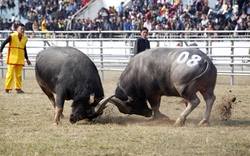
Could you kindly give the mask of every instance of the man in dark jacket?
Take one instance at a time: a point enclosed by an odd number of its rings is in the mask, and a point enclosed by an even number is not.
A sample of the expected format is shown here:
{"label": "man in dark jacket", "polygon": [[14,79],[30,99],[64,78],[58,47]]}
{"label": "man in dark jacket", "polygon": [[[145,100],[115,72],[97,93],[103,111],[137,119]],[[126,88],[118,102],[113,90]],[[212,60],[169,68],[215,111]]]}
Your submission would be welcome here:
{"label": "man in dark jacket", "polygon": [[[32,22],[28,19],[25,25],[25,30],[28,31],[32,31],[33,29],[32,28],[32,24],[34,23],[30,23]],[[32,33],[27,33],[27,37],[30,37]]]}
{"label": "man in dark jacket", "polygon": [[136,40],[134,48],[134,55],[136,55],[143,51],[147,50],[145,49],[150,49],[150,43],[147,38],[148,33],[148,29],[145,27],[144,26],[141,30],[141,37]]}
{"label": "man in dark jacket", "polygon": [[57,25],[54,21],[54,19],[52,19],[51,21],[50,19],[49,27],[49,31],[57,31]]}

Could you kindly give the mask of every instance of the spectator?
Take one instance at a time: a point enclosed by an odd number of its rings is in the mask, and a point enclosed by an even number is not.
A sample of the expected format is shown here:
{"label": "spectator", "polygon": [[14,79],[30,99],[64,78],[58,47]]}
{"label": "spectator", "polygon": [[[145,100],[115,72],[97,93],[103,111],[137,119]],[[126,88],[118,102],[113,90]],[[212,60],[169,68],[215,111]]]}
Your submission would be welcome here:
{"label": "spectator", "polygon": [[14,2],[14,0],[10,0],[6,3],[8,4],[8,8],[11,12],[11,9],[14,13],[14,7],[16,6]]}
{"label": "spectator", "polygon": [[225,27],[225,22],[223,16],[220,16],[217,23],[215,27],[215,30],[223,30]]}
{"label": "spectator", "polygon": [[32,27],[33,33],[32,38],[35,37],[36,37],[36,32],[39,31],[39,26],[37,21],[34,21],[32,25]]}
{"label": "spectator", "polygon": [[67,18],[66,22],[67,20],[66,31],[70,31],[73,30],[74,22],[75,21],[71,19],[71,16],[68,16],[68,20]]}
{"label": "spectator", "polygon": [[[2,24],[2,30],[7,31],[9,31],[11,27],[11,22],[10,24],[6,18]],[[9,34],[8,32],[4,32],[2,35],[2,38],[6,38],[10,35]]]}
{"label": "spectator", "polygon": [[38,18],[35,12],[33,11],[32,10],[29,14],[29,17],[28,18],[31,22],[32,23],[36,20],[38,20]]}
{"label": "spectator", "polygon": [[[111,26],[109,22],[108,23],[108,19],[104,19],[104,21],[102,25],[102,31],[110,31],[111,30]],[[109,33],[103,33],[103,37],[105,38],[109,38]]]}
{"label": "spectator", "polygon": [[85,6],[89,3],[90,0],[82,0],[82,3],[80,5],[81,8]]}
{"label": "spectator", "polygon": [[[126,9],[123,9],[124,2],[120,3],[119,7],[122,7],[122,11],[118,12],[119,8],[115,11],[114,6],[109,6],[109,10],[105,8],[101,8],[98,12],[98,16],[91,23],[89,19],[83,24],[82,30],[87,31],[91,29],[97,29],[101,30],[103,25],[101,19],[109,18],[107,19],[110,24],[114,21],[111,29],[124,30],[124,23],[125,23],[122,19],[124,16],[124,20],[128,18],[132,19],[132,30],[140,30],[143,26],[140,21],[145,22],[146,18],[151,24],[151,30],[175,30],[179,29],[184,31],[189,23],[190,28],[196,27],[196,29],[200,29],[197,25],[202,22],[203,24],[207,21],[210,21],[215,24],[215,29],[218,28],[218,23],[219,17],[222,17],[225,24],[225,19],[232,18],[232,24],[224,25],[224,29],[223,27],[222,30],[228,30],[233,28],[233,25],[235,25],[243,20],[246,27],[247,19],[247,15],[249,15],[250,9],[250,3],[246,2],[242,4],[241,2],[239,8],[236,0],[232,7],[230,1],[222,0],[218,0],[217,4],[221,4],[221,6],[218,6],[218,14],[208,7],[207,1],[201,0],[197,0],[191,5],[183,7],[182,3],[174,5],[167,3],[163,0],[155,1],[157,0],[132,0],[132,7],[126,7]],[[60,10],[63,12],[65,9],[67,10],[66,17],[58,17],[63,19],[62,21],[63,29],[71,30],[67,25],[70,25],[71,22],[69,22],[67,17],[72,15],[79,8],[78,1],[73,2],[68,2],[60,0],[46,1],[37,1],[37,3],[32,0],[23,1],[21,0],[19,6],[20,6],[19,10],[24,10],[26,5],[30,13],[29,18],[31,22],[40,18],[51,19],[51,15],[55,17],[53,13]],[[203,29],[210,25],[210,22],[207,22],[207,25],[203,25],[202,28]],[[201,17],[202,12],[206,17],[206,19],[202,20]],[[25,12],[22,16],[22,11],[18,15],[25,18]],[[68,7],[73,5],[72,9],[67,9]],[[182,29],[180,29],[180,24],[182,25]],[[237,6],[240,11],[237,11]],[[232,13],[237,12],[237,15]],[[179,20],[172,20],[174,19],[181,19]],[[15,19],[15,16],[12,18]]]}
{"label": "spectator", "polygon": [[20,20],[22,16],[24,19],[24,8],[22,3],[19,3],[18,10],[19,20]]}
{"label": "spectator", "polygon": [[250,1],[249,1],[246,7],[246,12],[247,16],[250,16]]}
{"label": "spectator", "polygon": [[[59,8],[59,7],[56,0],[54,0],[53,3],[52,7],[51,5],[52,9],[52,12],[56,12]],[[72,3],[72,5],[73,5],[73,4]]]}
{"label": "spectator", "polygon": [[57,30],[60,31],[64,31],[66,28],[65,24],[64,26],[64,21],[62,19],[58,19],[57,24]]}
{"label": "spectator", "polygon": [[134,17],[135,16],[130,17],[132,18],[132,24],[133,30],[138,30],[138,26],[139,22],[136,16]]}
{"label": "spectator", "polygon": [[[25,25],[25,30],[28,31],[32,31],[32,24],[29,19],[28,19]],[[31,35],[31,33],[28,32],[27,35],[28,39]]]}
{"label": "spectator", "polygon": [[123,27],[125,31],[128,31],[133,30],[132,25],[130,18],[127,18],[125,22],[124,23]]}
{"label": "spectator", "polygon": [[176,25],[177,23],[176,27],[176,30],[183,30],[183,24],[181,20],[177,17],[175,20],[177,21]]}
{"label": "spectator", "polygon": [[250,30],[250,22],[247,22],[247,30]]}
{"label": "spectator", "polygon": [[41,1],[38,1],[38,2],[35,7],[35,8],[37,12],[37,14],[41,14],[42,5]]}
{"label": "spectator", "polygon": [[236,14],[234,13],[238,14],[239,10],[237,9],[239,9],[238,2],[236,1],[234,1],[233,10],[233,14]]}
{"label": "spectator", "polygon": [[40,14],[44,16],[46,15],[46,1],[42,1],[42,3],[39,11],[37,12]]}
{"label": "spectator", "polygon": [[241,13],[240,19],[245,20],[246,20],[247,16],[247,13],[246,15],[245,10],[242,10],[242,15]]}
{"label": "spectator", "polygon": [[[244,21],[241,21],[236,27],[237,32],[238,31],[242,31],[247,30],[245,24],[244,26]],[[246,34],[243,32],[237,34],[241,36],[244,35]]]}
{"label": "spectator", "polygon": [[114,17],[111,21],[111,25],[110,23],[111,27],[112,32],[113,31],[118,30],[118,27],[116,23],[117,23],[116,19]]}
{"label": "spectator", "polygon": [[16,17],[14,13],[12,13],[11,17],[11,21],[12,23],[16,21]]}
{"label": "spectator", "polygon": [[216,0],[216,3],[215,8],[217,11],[220,10],[222,6],[223,0]]}
{"label": "spectator", "polygon": [[229,0],[227,3],[228,8],[227,6],[227,11],[229,15],[230,18],[233,14],[233,6],[231,2]]}
{"label": "spectator", "polygon": [[202,18],[201,22],[202,26],[206,27],[208,20],[206,14],[202,14]]}
{"label": "spectator", "polygon": [[146,19],[146,23],[145,21],[143,27],[145,27],[150,31],[152,29],[152,25],[150,21],[148,20],[150,19]]}
{"label": "spectator", "polygon": [[118,7],[117,10],[117,14],[118,12],[121,16],[122,18],[123,14],[123,6],[124,2],[122,1]]}
{"label": "spectator", "polygon": [[51,15],[53,11],[53,9],[52,5],[50,1],[48,1],[46,6],[45,9],[46,15]]}
{"label": "spectator", "polygon": [[193,15],[191,16],[195,16],[196,11],[194,5],[190,5],[188,10],[188,14]]}
{"label": "spectator", "polygon": [[129,7],[127,6],[124,12],[124,17],[127,18],[125,19],[130,18],[130,13],[129,12],[131,11]]}
{"label": "spectator", "polygon": [[[124,31],[129,31],[133,30],[131,21],[130,17],[129,19],[128,17],[124,23],[124,25],[123,28],[124,26]],[[130,35],[130,33],[126,33],[126,37],[129,37]]]}
{"label": "spectator", "polygon": [[[83,26],[80,19],[78,19],[74,26],[73,30],[76,31],[81,31]],[[77,38],[81,38],[81,33],[77,32],[75,32],[75,37]]]}
{"label": "spectator", "polygon": [[134,47],[134,55],[136,55],[146,50],[146,49],[150,49],[150,43],[147,38],[148,34],[148,30],[145,26],[141,31],[141,37],[136,40]]}
{"label": "spectator", "polygon": [[7,13],[7,2],[3,0],[1,0],[0,5],[1,15],[3,10],[4,11],[6,15]]}
{"label": "spectator", "polygon": [[205,31],[211,31],[209,32],[207,32],[209,37],[216,38],[217,37],[217,33],[211,32],[212,31],[216,30],[214,28],[214,23],[209,23],[207,27],[206,29],[205,27]]}
{"label": "spectator", "polygon": [[[114,31],[118,30],[118,28],[116,24],[116,20],[114,17],[111,21],[110,27],[111,25],[111,30]],[[114,33],[110,33],[110,38],[113,38],[114,37]]]}
{"label": "spectator", "polygon": [[115,17],[117,15],[117,11],[115,10],[114,6],[109,6],[109,8],[108,12],[111,16],[112,13]]}
{"label": "spectator", "polygon": [[108,20],[109,18],[108,10],[103,7],[104,8],[100,9],[99,13],[100,15],[103,20],[107,18]]}
{"label": "spectator", "polygon": [[49,31],[57,31],[57,24],[53,21],[56,19],[51,19],[49,23]]}
{"label": "spectator", "polygon": [[123,25],[124,27],[124,23],[121,17],[118,17],[116,22],[117,30],[124,30]]}
{"label": "spectator", "polygon": [[207,15],[208,20],[209,19],[211,19],[212,23],[213,21],[214,23],[217,18],[217,16],[212,9],[210,9]]}
{"label": "spectator", "polygon": [[[210,8],[206,2],[204,6],[203,5],[202,13],[206,14],[207,15],[210,9]],[[226,9],[225,8],[225,10],[226,10]]]}
{"label": "spectator", "polygon": [[197,26],[200,22],[201,24],[202,19],[201,18],[199,10],[198,12],[197,10],[194,18],[193,17],[193,21]]}

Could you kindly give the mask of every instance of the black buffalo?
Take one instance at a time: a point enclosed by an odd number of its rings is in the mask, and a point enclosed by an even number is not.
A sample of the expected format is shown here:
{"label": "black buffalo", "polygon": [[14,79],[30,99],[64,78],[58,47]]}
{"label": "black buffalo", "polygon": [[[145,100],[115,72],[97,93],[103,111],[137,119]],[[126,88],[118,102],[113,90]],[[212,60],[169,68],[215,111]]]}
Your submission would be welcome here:
{"label": "black buffalo", "polygon": [[[206,109],[203,120],[200,121],[199,125],[208,125],[211,111],[214,100],[215,100],[214,89],[216,82],[217,74],[217,70],[207,55],[198,49],[182,48],[159,48],[155,49],[151,49],[137,55],[131,60],[122,74],[115,92],[115,96],[110,101],[116,104],[120,111],[121,112],[127,114],[135,114],[147,117],[159,118],[165,116],[159,111],[161,96],[173,96],[182,97],[188,104],[185,110],[181,113],[179,118],[176,120],[176,124],[181,126],[185,124],[186,117],[197,107],[200,102],[200,100],[195,93],[199,91],[202,95],[206,103]],[[147,100],[152,108],[150,109],[147,105]]]}
{"label": "black buffalo", "polygon": [[[60,122],[60,117],[62,114],[65,100],[73,99],[72,108],[72,112],[70,116],[70,122],[73,123],[83,119],[88,119],[90,120],[97,117],[102,111],[105,107],[105,105],[111,97],[104,98],[104,94],[103,89],[99,75],[96,67],[92,61],[83,53],[75,48],[69,47],[50,47],[46,49],[39,52],[36,58],[36,63],[35,67],[36,79],[43,92],[47,95],[49,99],[52,103],[55,109],[55,119],[54,123],[57,124]],[[53,94],[53,93],[56,93],[56,101]]]}

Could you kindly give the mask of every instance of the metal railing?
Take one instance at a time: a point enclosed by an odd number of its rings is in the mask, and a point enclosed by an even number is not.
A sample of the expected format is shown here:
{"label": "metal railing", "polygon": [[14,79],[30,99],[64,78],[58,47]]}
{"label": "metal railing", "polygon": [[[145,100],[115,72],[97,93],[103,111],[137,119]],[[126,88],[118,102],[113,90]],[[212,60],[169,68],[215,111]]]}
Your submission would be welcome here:
{"label": "metal railing", "polygon": [[[28,39],[27,48],[30,60],[33,62],[33,66],[24,66],[23,75],[25,79],[25,70],[34,69],[36,53],[52,45],[63,46],[72,46],[82,51],[89,56],[96,65],[99,71],[101,71],[101,78],[104,79],[104,72],[109,70],[120,71],[124,70],[127,64],[133,56],[133,50],[134,42],[140,33],[137,31],[76,31],[59,31],[53,32],[47,31],[49,32],[36,32],[39,36]],[[249,44],[250,40],[249,35],[250,31],[215,31],[211,32],[199,31],[151,31],[149,33],[149,37],[151,48],[158,47],[173,47],[180,48],[184,47],[191,48],[195,48],[188,46],[193,42],[197,43],[197,47],[209,56],[217,68],[218,70],[218,75],[225,75],[230,76],[231,81],[230,85],[234,85],[234,76],[250,76],[250,65]],[[3,78],[4,70],[7,68],[2,59],[0,65],[1,72]],[[74,33],[84,34],[82,38],[74,38]],[[103,38],[103,34],[111,34],[114,38]],[[27,31],[25,35],[29,34],[30,38],[32,33]],[[214,33],[219,34],[215,38]],[[5,39],[1,38],[0,43]],[[7,31],[2,32],[0,30],[0,34]],[[197,34],[197,36],[193,36],[193,34]]]}

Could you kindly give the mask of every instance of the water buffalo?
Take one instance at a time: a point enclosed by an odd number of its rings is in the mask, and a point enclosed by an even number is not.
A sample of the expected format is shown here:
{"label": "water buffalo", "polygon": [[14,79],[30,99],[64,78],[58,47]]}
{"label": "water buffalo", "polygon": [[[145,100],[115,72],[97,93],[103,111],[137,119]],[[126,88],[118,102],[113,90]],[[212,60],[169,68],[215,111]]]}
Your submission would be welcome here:
{"label": "water buffalo", "polygon": [[[186,117],[196,108],[200,101],[196,94],[199,91],[202,95],[206,103],[206,109],[203,120],[199,121],[199,125],[209,126],[209,119],[213,103],[215,99],[214,91],[217,75],[217,70],[207,55],[198,49],[182,48],[157,48],[147,50],[135,56],[129,63],[121,75],[118,85],[115,91],[115,96],[110,99],[111,102],[115,104],[122,113],[129,114],[135,114],[147,117],[151,117],[153,113],[153,119],[165,116],[159,111],[161,96],[173,96],[182,97],[188,104],[185,110],[180,115],[175,124],[181,126],[185,124]],[[152,109],[147,106],[147,101],[148,101]]]}
{"label": "water buffalo", "polygon": [[[58,124],[60,121],[60,117],[62,114],[65,100],[73,99],[72,108],[72,112],[70,116],[70,122],[73,123],[83,119],[87,119],[91,120],[101,114],[104,108],[110,97],[104,98],[103,88],[101,82],[97,69],[93,62],[83,53],[75,48],[69,47],[50,47],[38,53],[36,60],[35,71],[36,79],[43,92],[47,95],[49,99],[52,103],[55,109],[55,119],[54,124]],[[53,93],[56,93],[56,101],[53,94]]]}

